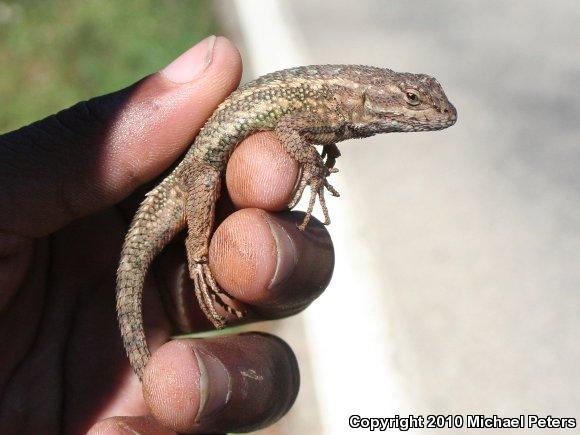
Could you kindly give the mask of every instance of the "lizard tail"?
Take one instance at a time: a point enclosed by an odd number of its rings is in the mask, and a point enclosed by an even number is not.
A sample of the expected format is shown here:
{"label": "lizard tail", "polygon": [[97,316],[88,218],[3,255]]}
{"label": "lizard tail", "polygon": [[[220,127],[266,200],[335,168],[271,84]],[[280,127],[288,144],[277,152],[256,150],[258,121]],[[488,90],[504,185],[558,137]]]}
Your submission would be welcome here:
{"label": "lizard tail", "polygon": [[144,368],[150,357],[150,353],[146,343],[143,325],[142,306],[142,295],[145,278],[149,266],[155,257],[179,231],[185,227],[185,193],[179,189],[170,175],[162,183],[149,193],[141,204],[131,224],[124,243],[117,275],[116,303],[118,319],[124,346],[134,371],[141,381]]}

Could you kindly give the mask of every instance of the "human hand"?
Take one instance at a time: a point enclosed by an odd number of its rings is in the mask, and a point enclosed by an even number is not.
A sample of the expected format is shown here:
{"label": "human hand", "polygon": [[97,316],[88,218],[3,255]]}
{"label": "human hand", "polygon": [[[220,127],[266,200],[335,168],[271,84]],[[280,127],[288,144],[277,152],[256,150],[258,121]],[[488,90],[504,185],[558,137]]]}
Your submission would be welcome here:
{"label": "human hand", "polygon": [[[0,383],[3,393],[0,408],[1,432],[145,433],[250,431],[271,424],[287,412],[298,393],[299,377],[295,356],[286,344],[272,335],[253,333],[202,339],[167,340],[176,328],[197,331],[210,328],[195,303],[181,240],[176,240],[158,257],[145,287],[144,316],[148,342],[154,353],[145,371],[142,387],[130,368],[121,343],[115,312],[115,276],[121,245],[132,213],[154,180],[183,153],[217,105],[238,86],[242,64],[236,48],[225,38],[205,39],[165,69],[119,92],[85,102],[43,120],[0,137],[0,347],[5,350],[0,365]],[[261,133],[246,139],[232,156],[225,176],[230,199],[238,210],[226,218],[216,230],[210,246],[210,266],[220,285],[238,300],[249,305],[255,320],[288,316],[302,310],[320,294],[330,280],[334,258],[330,237],[322,225],[315,220],[304,233],[295,228],[303,217],[294,213],[267,213],[282,210],[289,200],[299,169],[271,134]],[[229,213],[227,194],[221,206],[224,216]]]}

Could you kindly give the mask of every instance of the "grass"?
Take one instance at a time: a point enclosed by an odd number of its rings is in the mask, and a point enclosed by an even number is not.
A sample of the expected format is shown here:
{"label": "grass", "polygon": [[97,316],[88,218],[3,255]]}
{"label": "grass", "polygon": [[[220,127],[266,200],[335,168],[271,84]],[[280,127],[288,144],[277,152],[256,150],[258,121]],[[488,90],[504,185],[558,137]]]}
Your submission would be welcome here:
{"label": "grass", "polygon": [[15,1],[0,1],[0,111],[0,133],[11,130],[46,116],[79,101],[124,87],[161,68],[177,55],[205,36],[216,32],[217,26],[211,1],[199,0],[123,0],[83,0],[74,2],[63,0],[19,0]]}

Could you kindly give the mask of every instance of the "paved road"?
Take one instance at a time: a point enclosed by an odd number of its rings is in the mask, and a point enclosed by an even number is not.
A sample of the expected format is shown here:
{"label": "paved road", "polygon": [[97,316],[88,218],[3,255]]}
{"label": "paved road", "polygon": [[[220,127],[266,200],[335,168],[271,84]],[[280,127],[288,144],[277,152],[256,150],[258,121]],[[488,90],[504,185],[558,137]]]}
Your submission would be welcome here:
{"label": "paved road", "polygon": [[570,2],[491,1],[485,2],[440,1],[436,2],[322,1],[294,0],[291,11],[311,63],[362,63],[388,66],[397,70],[428,72],[439,78],[459,112],[459,124],[446,132],[378,137],[363,143],[354,142],[343,144],[341,186],[358,234],[370,253],[385,294],[386,326],[395,343],[393,359],[415,412],[481,412],[513,415],[531,413],[580,417],[580,102],[578,91],[580,83],[580,3]]}
{"label": "paved road", "polygon": [[[344,346],[344,353],[355,353],[356,366],[327,367],[337,381],[334,395],[356,390],[358,396],[346,400],[354,409],[367,393],[379,398],[376,408],[383,417],[399,413],[484,413],[511,416],[530,413],[580,417],[580,116],[580,53],[580,3],[569,1],[552,2],[510,1],[465,2],[459,1],[415,2],[294,0],[285,3],[287,20],[303,50],[306,63],[357,63],[387,66],[400,71],[426,72],[438,77],[459,111],[459,124],[444,132],[406,135],[389,135],[343,144],[336,184],[342,192],[340,215],[333,218],[357,243],[336,262],[342,276],[316,304],[337,305],[338,298],[364,297],[365,289],[345,285],[347,274],[355,274],[361,263],[375,275],[366,279],[380,288],[382,297],[369,310],[372,321],[387,336],[388,361],[404,397],[405,408],[390,410],[379,402],[390,403],[390,384],[361,385],[355,369],[376,370],[356,341],[367,329],[337,338],[330,346]],[[345,323],[337,315],[334,328],[340,332]],[[347,418],[348,407],[338,411],[337,418]]]}

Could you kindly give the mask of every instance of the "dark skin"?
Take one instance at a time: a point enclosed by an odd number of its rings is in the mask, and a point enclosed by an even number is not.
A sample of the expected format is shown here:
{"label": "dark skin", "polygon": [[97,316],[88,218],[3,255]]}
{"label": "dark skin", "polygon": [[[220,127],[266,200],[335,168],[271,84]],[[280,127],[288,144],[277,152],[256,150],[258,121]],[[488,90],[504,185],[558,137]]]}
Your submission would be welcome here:
{"label": "dark skin", "polygon": [[[154,354],[140,384],[130,368],[119,337],[114,304],[115,276],[121,244],[134,209],[154,181],[182,154],[216,106],[239,84],[242,63],[235,47],[226,38],[217,39],[211,64],[189,81],[177,83],[159,72],[122,91],[84,103],[0,138],[0,348],[8,350],[0,361],[0,432],[47,433],[170,433],[190,431],[203,432],[253,430],[271,424],[287,412],[298,392],[299,377],[296,359],[288,346],[272,335],[254,333],[217,338],[168,340],[176,330],[204,330],[209,326],[195,305],[191,284],[182,275],[187,269],[181,241],[177,239],[159,258],[145,287],[144,313],[148,341]],[[295,228],[302,218],[301,214],[278,213],[289,200],[299,172],[296,162],[287,155],[272,134],[261,133],[244,140],[231,158],[226,175],[227,193],[222,201],[223,216],[228,215],[216,230],[210,246],[210,266],[221,287],[253,309],[252,321],[289,316],[307,307],[328,284],[334,260],[329,233],[316,221],[304,233]],[[242,398],[247,372],[262,374],[253,394]],[[200,404],[209,393],[214,413],[200,412]],[[230,379],[229,402],[225,401],[223,376]],[[236,211],[230,214],[230,197]],[[200,380],[210,377],[206,388]]]}

